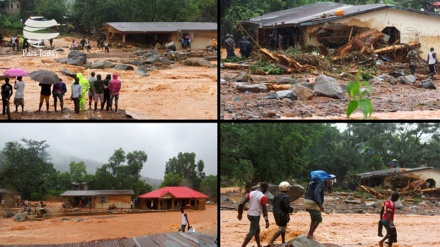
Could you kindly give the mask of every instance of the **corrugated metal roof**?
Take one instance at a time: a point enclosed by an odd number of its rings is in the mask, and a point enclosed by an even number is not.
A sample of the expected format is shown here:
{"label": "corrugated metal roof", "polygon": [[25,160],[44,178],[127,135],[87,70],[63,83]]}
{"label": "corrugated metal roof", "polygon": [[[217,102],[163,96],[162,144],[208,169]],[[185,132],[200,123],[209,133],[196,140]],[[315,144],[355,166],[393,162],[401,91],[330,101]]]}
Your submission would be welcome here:
{"label": "corrugated metal roof", "polygon": [[[277,25],[300,25],[300,24],[318,20],[322,20],[327,21],[333,18],[342,18],[349,15],[358,14],[374,10],[384,9],[388,7],[388,5],[382,4],[350,5],[328,2],[330,3],[316,3],[295,8],[279,11],[268,13],[264,15],[250,19],[249,21],[243,21],[261,26],[262,27],[271,27]],[[334,16],[336,10],[344,10],[344,16]],[[321,17],[324,15],[328,16],[325,18]]]}
{"label": "corrugated metal roof", "polygon": [[[276,26],[274,25],[295,26],[301,26],[322,23],[357,15],[389,8],[402,11],[415,13],[440,18],[439,14],[407,8],[383,4],[352,5],[341,4],[339,3],[328,2],[324,3],[316,3],[308,5],[304,5],[296,8],[273,12],[241,22],[257,25],[261,28],[268,28]],[[344,15],[335,16],[335,11],[344,9]]]}
{"label": "corrugated metal roof", "polygon": [[1,246],[6,246],[10,247],[15,246],[25,247],[36,246],[69,247],[111,247],[115,246],[120,247],[171,247],[212,247],[217,246],[215,243],[215,237],[196,232],[192,233],[171,232],[171,233],[153,234],[139,237],[110,240],[103,241],[89,242],[73,243],[54,245],[8,245],[0,245]]}
{"label": "corrugated metal roof", "polygon": [[65,197],[84,196],[96,196],[115,195],[133,195],[135,191],[131,190],[74,190],[72,191],[67,191],[60,195],[60,196]]}
{"label": "corrugated metal roof", "polygon": [[173,187],[169,186],[144,194],[139,196],[139,198],[160,198],[169,193],[170,194],[174,197],[177,198],[209,198],[209,196],[199,192],[187,187]]}
{"label": "corrugated metal roof", "polygon": [[204,30],[206,31],[217,30],[217,23],[201,22],[107,22],[106,24],[121,32],[171,32],[195,30]]}
{"label": "corrugated metal roof", "polygon": [[374,171],[363,173],[357,174],[355,175],[361,177],[359,178],[364,178],[378,176],[387,176],[395,174],[402,174],[416,171],[434,169],[431,167],[419,167],[417,168],[393,168],[376,171]]}

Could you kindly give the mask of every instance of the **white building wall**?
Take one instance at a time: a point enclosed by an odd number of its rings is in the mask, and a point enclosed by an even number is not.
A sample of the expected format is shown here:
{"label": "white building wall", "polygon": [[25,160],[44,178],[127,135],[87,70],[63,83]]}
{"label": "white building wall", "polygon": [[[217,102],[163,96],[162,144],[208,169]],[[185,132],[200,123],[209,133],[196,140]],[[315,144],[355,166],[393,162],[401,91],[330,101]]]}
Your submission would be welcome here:
{"label": "white building wall", "polygon": [[440,33],[438,27],[440,20],[440,16],[431,16],[393,9],[386,9],[384,10],[376,11],[374,12],[361,14],[357,16],[340,19],[332,22],[348,25],[354,25],[376,29],[380,31],[387,27],[394,27],[400,31],[400,43],[407,43],[412,40],[418,40],[421,44],[420,50],[423,51],[422,58],[424,58],[429,52],[430,47],[434,47],[440,53]]}

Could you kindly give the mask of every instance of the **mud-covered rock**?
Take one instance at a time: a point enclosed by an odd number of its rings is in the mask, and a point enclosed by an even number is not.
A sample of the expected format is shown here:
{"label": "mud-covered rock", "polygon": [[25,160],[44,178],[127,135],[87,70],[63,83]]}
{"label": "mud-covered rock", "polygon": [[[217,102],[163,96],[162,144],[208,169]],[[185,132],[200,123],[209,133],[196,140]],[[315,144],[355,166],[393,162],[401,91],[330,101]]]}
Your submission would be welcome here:
{"label": "mud-covered rock", "polygon": [[428,80],[423,80],[421,83],[421,87],[427,89],[436,89],[436,87],[431,79],[426,79]]}
{"label": "mud-covered rock", "polygon": [[287,242],[286,246],[303,247],[325,247],[325,245],[313,239],[309,239],[306,235],[301,235],[294,239]]}
{"label": "mud-covered rock", "polygon": [[114,65],[114,69],[119,70],[125,70],[123,71],[130,70],[134,70],[134,67],[129,65],[123,64],[119,64],[115,66]]}
{"label": "mud-covered rock", "polygon": [[266,85],[264,84],[260,84],[246,85],[242,83],[237,83],[237,85],[236,90],[240,92],[248,92],[255,93],[268,92],[268,89]]}
{"label": "mud-covered rock", "polygon": [[340,85],[334,78],[323,75],[320,75],[316,78],[315,83],[314,90],[316,94],[325,96],[338,99],[345,99],[345,94]]}
{"label": "mud-covered rock", "polygon": [[290,89],[297,95],[297,99],[300,100],[309,100],[313,99],[315,92],[309,88],[301,84],[294,84]]}

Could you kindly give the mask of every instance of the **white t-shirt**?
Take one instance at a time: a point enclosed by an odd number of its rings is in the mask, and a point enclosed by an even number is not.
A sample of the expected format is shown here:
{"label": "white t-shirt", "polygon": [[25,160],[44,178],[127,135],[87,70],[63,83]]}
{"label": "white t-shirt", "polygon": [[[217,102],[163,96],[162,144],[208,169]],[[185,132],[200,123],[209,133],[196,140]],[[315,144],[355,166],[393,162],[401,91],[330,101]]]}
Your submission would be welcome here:
{"label": "white t-shirt", "polygon": [[187,225],[187,220],[185,216],[186,216],[186,213],[182,213],[182,225]]}
{"label": "white t-shirt", "polygon": [[428,63],[431,64],[431,65],[436,63],[436,59],[433,57],[433,53],[435,52],[430,52],[428,55],[429,59]]}
{"label": "white t-shirt", "polygon": [[20,99],[24,97],[24,91],[25,85],[23,81],[17,81],[14,86],[14,87],[16,90],[15,94],[15,98],[19,98]]}

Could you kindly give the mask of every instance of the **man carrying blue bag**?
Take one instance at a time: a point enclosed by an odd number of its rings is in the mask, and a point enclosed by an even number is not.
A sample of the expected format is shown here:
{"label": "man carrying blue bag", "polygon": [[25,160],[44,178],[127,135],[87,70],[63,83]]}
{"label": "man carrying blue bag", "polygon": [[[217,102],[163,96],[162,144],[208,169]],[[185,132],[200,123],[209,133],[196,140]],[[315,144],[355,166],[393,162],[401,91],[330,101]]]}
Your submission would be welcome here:
{"label": "man carrying blue bag", "polygon": [[310,172],[312,182],[308,184],[305,195],[304,204],[305,209],[309,212],[311,218],[311,222],[309,231],[306,238],[314,239],[313,235],[318,226],[322,221],[322,216],[321,214],[324,210],[323,204],[324,202],[324,193],[325,187],[324,180],[332,177],[324,171],[319,170]]}

